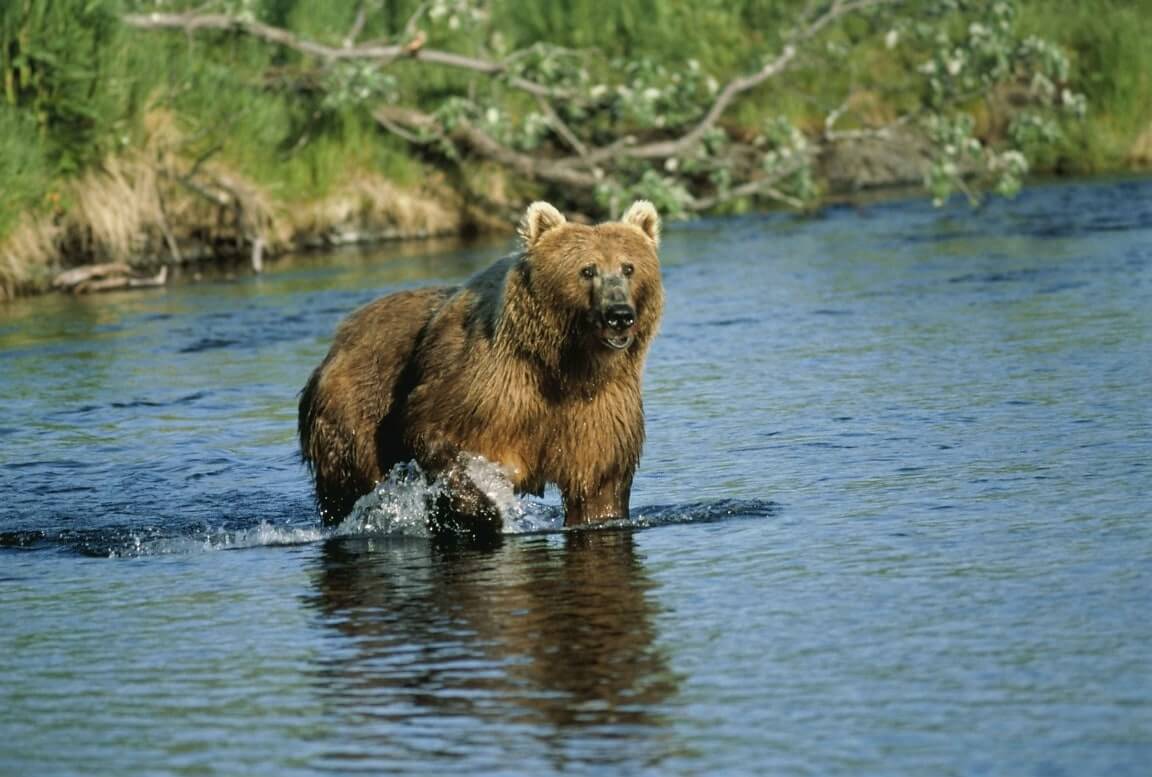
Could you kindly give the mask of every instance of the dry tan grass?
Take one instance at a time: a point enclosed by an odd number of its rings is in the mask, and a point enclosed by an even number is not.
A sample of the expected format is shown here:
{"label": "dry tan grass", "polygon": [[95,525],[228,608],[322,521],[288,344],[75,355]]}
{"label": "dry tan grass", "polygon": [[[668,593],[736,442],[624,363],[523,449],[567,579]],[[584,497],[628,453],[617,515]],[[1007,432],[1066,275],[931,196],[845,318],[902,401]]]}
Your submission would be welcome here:
{"label": "dry tan grass", "polygon": [[400,189],[378,174],[361,172],[323,198],[304,204],[277,200],[257,184],[216,160],[203,160],[198,164],[179,153],[187,145],[175,118],[168,112],[155,110],[147,115],[145,141],[132,151],[106,160],[103,164],[64,185],[61,200],[69,206],[55,213],[28,214],[0,244],[0,299],[47,289],[56,272],[81,264],[120,262],[147,266],[222,250],[246,251],[258,241],[270,254],[297,246],[457,234],[468,225],[492,228],[492,216],[433,183],[418,191]]}
{"label": "dry tan grass", "polygon": [[0,302],[25,293],[31,293],[46,288],[51,280],[56,253],[59,229],[50,218],[26,214],[11,233],[0,243]]}
{"label": "dry tan grass", "polygon": [[382,177],[371,173],[364,173],[353,178],[326,196],[314,202],[289,209],[285,216],[285,225],[293,243],[304,244],[319,238],[334,242],[347,242],[357,239],[386,239],[398,237],[419,237],[457,233],[462,228],[462,215],[459,209],[451,207],[445,198],[425,192],[401,190]]}
{"label": "dry tan grass", "polygon": [[135,256],[143,246],[149,231],[162,220],[157,192],[157,170],[144,159],[134,156],[108,159],[98,170],[91,171],[74,182],[70,188],[73,206],[67,215],[65,230],[70,239],[77,241],[74,249],[94,259],[127,261]]}
{"label": "dry tan grass", "polygon": [[149,148],[106,160],[102,165],[65,185],[62,199],[71,205],[61,213],[28,214],[0,244],[0,299],[46,289],[55,273],[80,263],[125,262],[137,265],[152,265],[185,255],[190,250],[202,253],[221,244],[235,244],[239,249],[259,238],[273,251],[286,245],[287,230],[277,230],[276,209],[263,190],[236,174],[205,167],[204,182],[180,183],[176,166]]}

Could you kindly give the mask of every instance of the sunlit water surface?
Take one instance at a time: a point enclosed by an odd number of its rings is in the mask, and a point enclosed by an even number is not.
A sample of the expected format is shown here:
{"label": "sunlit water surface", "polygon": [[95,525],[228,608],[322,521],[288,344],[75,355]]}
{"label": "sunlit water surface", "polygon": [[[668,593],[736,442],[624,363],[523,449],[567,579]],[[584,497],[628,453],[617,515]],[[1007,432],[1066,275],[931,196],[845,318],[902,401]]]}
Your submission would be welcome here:
{"label": "sunlit water surface", "polygon": [[9,774],[851,774],[1147,774],[1152,758],[1152,182],[1041,186],[977,212],[913,202],[831,209],[815,221],[765,215],[672,226],[664,250],[668,311],[646,374],[649,443],[635,485],[633,526],[562,534],[556,501],[509,503],[508,534],[497,547],[437,546],[421,535],[419,488],[401,478],[368,499],[360,521],[332,532],[320,529],[293,441],[296,396],[342,315],[379,294],[430,282],[455,282],[502,254],[508,244],[456,249],[434,244],[280,261],[266,275],[87,298],[45,297],[0,307],[0,773]]}

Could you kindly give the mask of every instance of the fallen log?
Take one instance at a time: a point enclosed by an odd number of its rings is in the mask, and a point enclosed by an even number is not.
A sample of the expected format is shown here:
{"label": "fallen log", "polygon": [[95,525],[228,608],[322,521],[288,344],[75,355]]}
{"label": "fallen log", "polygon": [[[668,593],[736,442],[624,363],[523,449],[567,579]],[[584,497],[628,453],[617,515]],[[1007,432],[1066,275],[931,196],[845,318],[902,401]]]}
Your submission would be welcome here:
{"label": "fallen log", "polygon": [[58,290],[78,294],[125,289],[161,287],[166,284],[169,267],[165,266],[153,275],[144,274],[121,262],[114,262],[81,266],[58,274],[53,281],[53,287]]}

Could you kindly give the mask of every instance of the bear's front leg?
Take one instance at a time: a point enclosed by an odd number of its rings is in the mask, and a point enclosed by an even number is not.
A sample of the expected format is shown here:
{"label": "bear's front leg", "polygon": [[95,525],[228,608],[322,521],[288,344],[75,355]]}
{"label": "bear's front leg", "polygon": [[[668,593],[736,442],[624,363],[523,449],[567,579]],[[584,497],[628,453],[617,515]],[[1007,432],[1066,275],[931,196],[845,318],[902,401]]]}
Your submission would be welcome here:
{"label": "bear's front leg", "polygon": [[459,458],[439,473],[438,479],[443,487],[433,503],[429,524],[435,535],[460,535],[477,539],[494,539],[502,533],[503,520],[498,508],[491,498],[475,483],[467,471],[466,464]]}
{"label": "bear's front leg", "polygon": [[575,488],[563,489],[563,497],[565,512],[565,526],[569,527],[612,520],[627,520],[629,516],[629,505],[632,474],[628,473],[620,477],[607,479],[597,487],[589,489]]}

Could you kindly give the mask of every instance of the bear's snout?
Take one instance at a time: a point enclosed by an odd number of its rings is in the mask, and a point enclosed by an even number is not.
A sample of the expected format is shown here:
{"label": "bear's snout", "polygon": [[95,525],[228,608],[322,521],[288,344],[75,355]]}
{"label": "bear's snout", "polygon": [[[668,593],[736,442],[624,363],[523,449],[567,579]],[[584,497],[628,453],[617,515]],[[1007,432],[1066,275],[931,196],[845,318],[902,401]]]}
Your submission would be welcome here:
{"label": "bear's snout", "polygon": [[604,319],[607,326],[612,329],[618,331],[623,331],[632,327],[635,322],[635,312],[631,305],[627,304],[613,304],[608,306],[604,312]]}
{"label": "bear's snout", "polygon": [[613,350],[623,350],[629,347],[634,339],[632,330],[636,322],[636,311],[631,302],[629,281],[623,274],[610,274],[602,277],[599,286],[598,310],[600,321],[602,341]]}
{"label": "bear's snout", "polygon": [[635,323],[635,310],[631,303],[631,289],[627,278],[622,274],[608,274],[601,279],[599,290],[599,311],[605,325],[616,330],[627,329]]}

